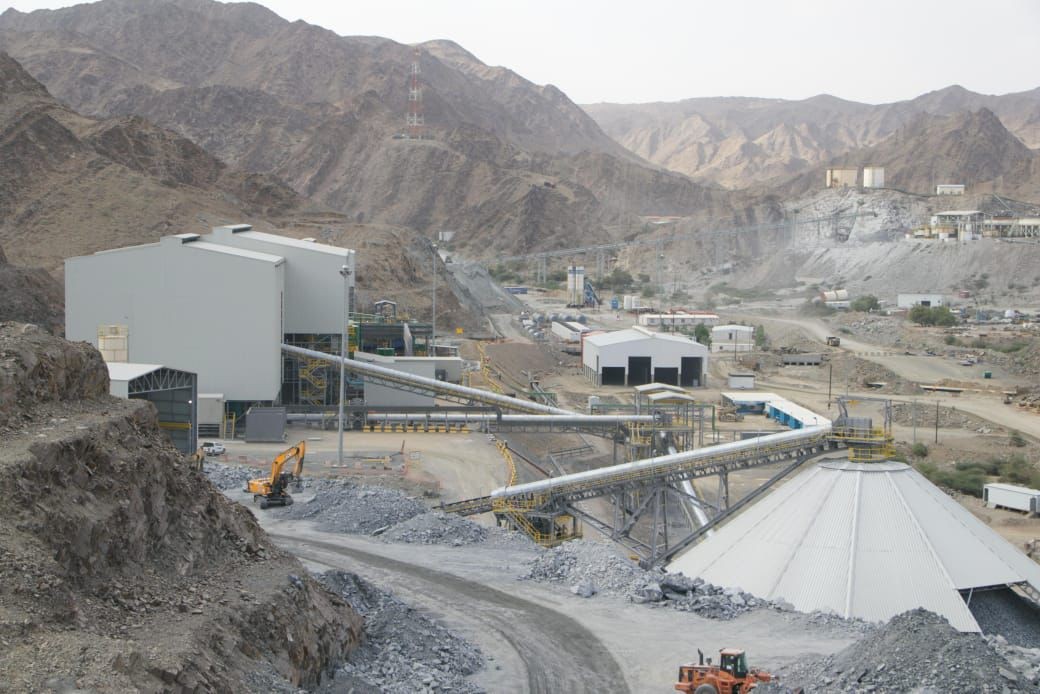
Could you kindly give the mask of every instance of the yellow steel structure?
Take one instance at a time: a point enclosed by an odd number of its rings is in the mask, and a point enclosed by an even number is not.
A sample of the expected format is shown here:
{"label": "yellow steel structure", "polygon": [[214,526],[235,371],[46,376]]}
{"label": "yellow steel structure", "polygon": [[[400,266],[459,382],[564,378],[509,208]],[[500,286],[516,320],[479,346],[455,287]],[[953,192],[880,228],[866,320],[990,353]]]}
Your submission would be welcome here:
{"label": "yellow steel structure", "polygon": [[324,405],[328,380],[327,373],[329,362],[314,358],[304,358],[299,361],[300,400],[306,404],[319,405]]}
{"label": "yellow steel structure", "polygon": [[[549,521],[551,528],[550,533],[539,530],[530,520],[529,515],[540,510],[548,500],[548,497],[537,497],[533,499],[511,499],[505,498],[493,500],[492,507],[494,512],[509,519],[516,528],[526,534],[539,545],[546,547],[554,547],[569,539],[580,537],[580,532],[572,532],[568,526],[574,522],[570,515],[553,516]],[[516,485],[518,478],[515,462],[506,442],[499,440],[496,445],[502,457],[506,461],[509,473],[508,485]]]}
{"label": "yellow steel structure", "polygon": [[492,378],[490,370],[490,361],[482,342],[477,342],[476,346],[480,356],[481,372],[487,386],[493,391],[499,394],[504,393],[498,382]]}
{"label": "yellow steel structure", "polygon": [[895,455],[894,440],[892,434],[881,428],[876,427],[868,429],[857,429],[847,428],[834,430],[831,435],[832,439],[846,446],[848,450],[848,459],[852,462],[880,462],[889,460]]}

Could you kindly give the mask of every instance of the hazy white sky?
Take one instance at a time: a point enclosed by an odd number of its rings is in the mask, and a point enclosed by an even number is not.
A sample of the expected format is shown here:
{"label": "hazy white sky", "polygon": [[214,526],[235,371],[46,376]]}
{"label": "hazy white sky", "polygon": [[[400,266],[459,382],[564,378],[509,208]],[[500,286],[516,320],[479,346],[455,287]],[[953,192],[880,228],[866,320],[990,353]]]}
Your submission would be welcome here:
{"label": "hazy white sky", "polygon": [[[301,19],[345,35],[379,35],[408,44],[441,37],[455,41],[488,64],[506,66],[538,84],[553,83],[579,103],[669,101],[696,96],[760,96],[798,99],[821,93],[875,103],[905,99],[955,83],[986,94],[1019,91],[1039,87],[1040,0],[725,0],[484,0],[260,0],[262,4],[289,20]],[[8,3],[22,11],[75,4],[62,0],[18,0]]]}

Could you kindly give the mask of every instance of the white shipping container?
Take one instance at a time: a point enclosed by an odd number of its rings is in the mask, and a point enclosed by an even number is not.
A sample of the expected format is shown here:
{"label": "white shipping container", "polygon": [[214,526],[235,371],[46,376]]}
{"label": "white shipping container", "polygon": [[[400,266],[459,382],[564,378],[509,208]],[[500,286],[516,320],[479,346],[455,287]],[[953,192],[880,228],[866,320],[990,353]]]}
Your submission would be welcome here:
{"label": "white shipping container", "polygon": [[987,507],[992,508],[999,507],[1036,514],[1040,513],[1040,490],[1000,483],[991,483],[984,486],[984,501]]}

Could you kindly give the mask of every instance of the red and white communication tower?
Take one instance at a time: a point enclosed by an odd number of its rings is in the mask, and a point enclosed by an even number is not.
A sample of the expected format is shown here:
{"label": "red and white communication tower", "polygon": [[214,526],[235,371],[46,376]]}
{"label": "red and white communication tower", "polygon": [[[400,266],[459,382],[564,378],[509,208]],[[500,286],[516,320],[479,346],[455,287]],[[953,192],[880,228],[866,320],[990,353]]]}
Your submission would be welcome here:
{"label": "red and white communication tower", "polygon": [[406,119],[408,134],[411,139],[423,139],[425,127],[422,98],[422,90],[420,80],[420,49],[415,47],[411,67],[411,78],[409,90],[409,104]]}

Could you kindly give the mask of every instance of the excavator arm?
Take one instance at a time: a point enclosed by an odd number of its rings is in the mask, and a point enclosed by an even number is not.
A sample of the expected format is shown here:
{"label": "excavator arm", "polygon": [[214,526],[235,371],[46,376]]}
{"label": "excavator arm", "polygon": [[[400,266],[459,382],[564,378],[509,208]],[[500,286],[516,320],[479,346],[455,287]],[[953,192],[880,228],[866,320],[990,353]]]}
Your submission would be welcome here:
{"label": "excavator arm", "polygon": [[[270,476],[249,481],[245,491],[252,493],[255,500],[259,499],[261,508],[266,508],[271,505],[291,505],[292,500],[287,491],[290,482],[295,481],[297,488],[300,484],[306,450],[305,440],[300,442],[279,454],[272,462]],[[292,460],[297,461],[291,473],[282,472],[286,465]]]}

